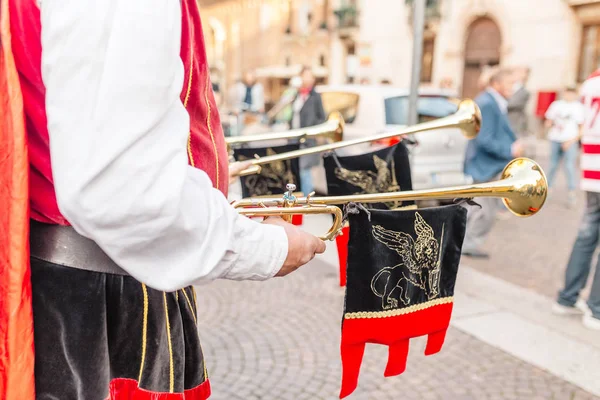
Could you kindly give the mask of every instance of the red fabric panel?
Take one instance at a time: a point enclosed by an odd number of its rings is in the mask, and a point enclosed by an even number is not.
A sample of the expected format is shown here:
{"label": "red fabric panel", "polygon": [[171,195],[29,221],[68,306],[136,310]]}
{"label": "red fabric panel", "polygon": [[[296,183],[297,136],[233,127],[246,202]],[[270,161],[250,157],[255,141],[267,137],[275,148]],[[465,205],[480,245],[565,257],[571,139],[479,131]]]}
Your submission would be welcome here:
{"label": "red fabric panel", "polygon": [[110,392],[107,400],[205,400],[209,398],[211,394],[210,382],[207,380],[197,387],[192,389],[187,390],[183,393],[159,393],[149,391],[139,388],[137,380],[119,378],[112,381],[110,385]]}
{"label": "red fabric panel", "polygon": [[207,59],[206,50],[198,4],[196,0],[183,0],[182,5],[182,37],[180,54],[184,65],[185,75],[184,87],[182,89],[181,97],[190,116],[189,160],[191,165],[206,172],[213,182],[213,186],[221,191],[226,197],[229,185],[229,177],[228,170],[229,160],[222,127],[212,87]]}
{"label": "red fabric panel", "polygon": [[29,226],[28,205],[28,164],[22,94],[11,46],[10,18],[7,0],[0,0],[0,180],[0,400],[34,400],[34,368],[33,323],[32,315],[28,233]]}
{"label": "red fabric panel", "polygon": [[366,343],[389,345],[388,363],[384,375],[387,377],[399,375],[405,371],[410,338],[428,335],[425,355],[433,355],[441,350],[450,321],[453,304],[449,303],[435,306],[416,312],[392,317],[378,318],[344,319],[342,327],[341,349],[342,365],[342,386],[340,394],[340,399],[350,395],[357,387],[360,368]]}
{"label": "red fabric panel", "polygon": [[342,228],[342,234],[336,237],[336,242],[338,254],[339,263],[340,279],[340,287],[346,286],[347,277],[346,273],[348,252],[349,232],[349,226],[347,226]]}
{"label": "red fabric panel", "polygon": [[303,216],[302,214],[292,215],[292,224],[297,226],[301,226],[303,223]]}

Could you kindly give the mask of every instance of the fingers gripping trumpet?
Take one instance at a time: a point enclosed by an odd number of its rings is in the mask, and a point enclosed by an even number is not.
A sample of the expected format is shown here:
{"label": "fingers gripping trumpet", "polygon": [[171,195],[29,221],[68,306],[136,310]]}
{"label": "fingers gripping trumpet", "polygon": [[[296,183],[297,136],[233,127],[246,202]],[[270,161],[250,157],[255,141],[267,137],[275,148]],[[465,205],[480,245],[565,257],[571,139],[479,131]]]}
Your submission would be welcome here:
{"label": "fingers gripping trumpet", "polygon": [[460,198],[493,197],[502,198],[504,204],[509,211],[518,217],[527,217],[535,215],[544,205],[547,195],[548,189],[546,177],[541,167],[533,160],[526,158],[515,158],[504,169],[500,180],[479,184],[459,186],[440,189],[432,189],[385,193],[351,195],[347,196],[312,197],[312,194],[303,198],[294,196],[295,185],[287,185],[288,192],[281,197],[250,198],[237,201],[231,204],[243,215],[256,217],[261,216],[280,216],[289,219],[295,214],[334,214],[334,223],[326,234],[321,236],[321,240],[333,240],[339,233],[342,227],[343,219],[341,210],[336,205],[351,203],[375,203],[395,201],[445,199],[450,200]]}

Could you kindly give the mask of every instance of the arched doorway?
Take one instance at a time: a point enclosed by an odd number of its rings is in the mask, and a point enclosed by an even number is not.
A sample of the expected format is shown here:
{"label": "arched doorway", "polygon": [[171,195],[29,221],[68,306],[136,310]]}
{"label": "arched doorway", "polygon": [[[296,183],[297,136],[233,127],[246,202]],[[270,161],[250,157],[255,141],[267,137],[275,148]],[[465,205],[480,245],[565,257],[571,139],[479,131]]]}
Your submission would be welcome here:
{"label": "arched doorway", "polygon": [[492,66],[500,64],[501,48],[502,43],[500,30],[498,26],[491,18],[484,17],[476,20],[471,24],[467,31],[467,36],[465,46],[465,57],[462,93],[463,97],[473,98],[479,92],[478,82],[483,66]]}

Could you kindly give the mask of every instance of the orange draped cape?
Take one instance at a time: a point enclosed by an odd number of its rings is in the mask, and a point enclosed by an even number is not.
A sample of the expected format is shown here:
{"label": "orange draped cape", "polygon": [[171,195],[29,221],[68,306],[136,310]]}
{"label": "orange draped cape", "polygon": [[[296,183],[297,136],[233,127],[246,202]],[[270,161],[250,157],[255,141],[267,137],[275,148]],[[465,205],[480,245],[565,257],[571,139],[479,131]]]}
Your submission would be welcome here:
{"label": "orange draped cape", "polygon": [[19,79],[11,49],[11,39],[8,1],[0,0],[0,399],[9,400],[35,400],[34,379],[34,351],[28,232],[29,227],[28,174],[29,168],[22,96]]}

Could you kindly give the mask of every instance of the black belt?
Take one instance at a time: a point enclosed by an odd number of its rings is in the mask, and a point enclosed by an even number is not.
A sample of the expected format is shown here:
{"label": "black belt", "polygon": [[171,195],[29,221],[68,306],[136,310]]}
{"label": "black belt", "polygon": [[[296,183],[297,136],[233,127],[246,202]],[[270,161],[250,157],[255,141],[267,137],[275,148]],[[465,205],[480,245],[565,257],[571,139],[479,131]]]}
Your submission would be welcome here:
{"label": "black belt", "polygon": [[31,256],[50,263],[82,270],[121,275],[130,275],[121,268],[93,241],[77,233],[73,227],[66,226],[46,224],[31,220],[30,225],[30,252]]}

